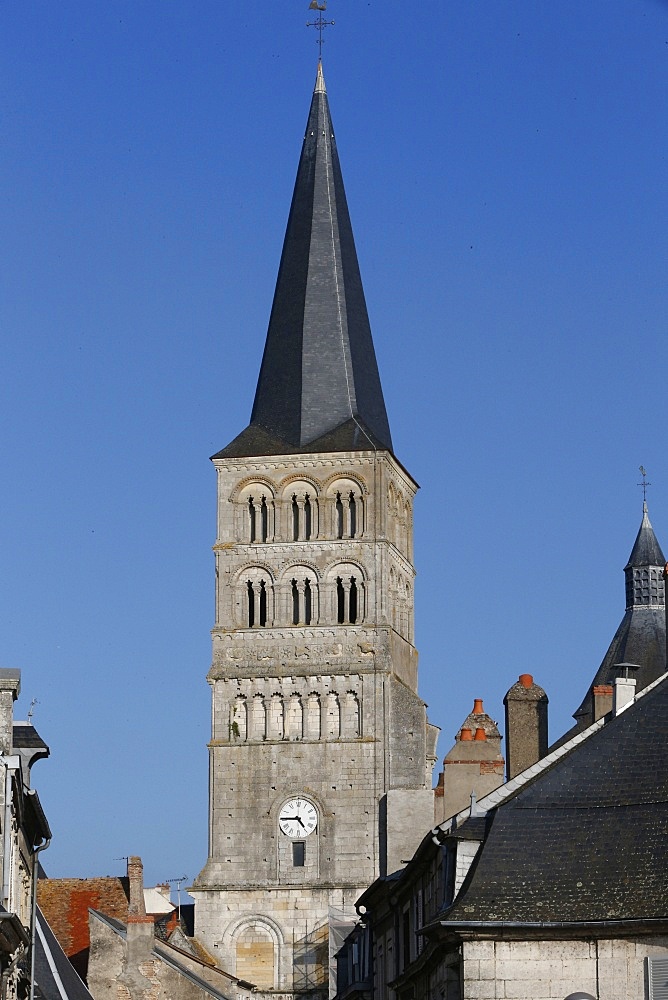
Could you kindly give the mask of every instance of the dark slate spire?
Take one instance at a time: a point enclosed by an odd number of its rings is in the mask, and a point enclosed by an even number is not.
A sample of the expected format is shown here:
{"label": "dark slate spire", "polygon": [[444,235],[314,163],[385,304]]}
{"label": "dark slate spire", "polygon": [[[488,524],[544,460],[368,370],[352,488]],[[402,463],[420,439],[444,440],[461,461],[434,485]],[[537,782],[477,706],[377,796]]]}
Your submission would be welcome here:
{"label": "dark slate spire", "polygon": [[372,338],[322,70],[319,64],[286,232],[261,368],[249,427],[215,458],[305,451],[393,449]]}
{"label": "dark slate spire", "polygon": [[575,714],[578,725],[587,725],[594,720],[594,688],[605,695],[601,689],[614,684],[615,677],[620,673],[615,664],[626,663],[638,664],[637,691],[641,690],[666,671],[666,616],[664,571],[666,561],[649,519],[646,501],[644,502],[642,521],[628,562],[624,569],[626,590],[626,611],[588,692]]}
{"label": "dark slate spire", "polygon": [[659,566],[663,568],[665,564],[665,559],[649,519],[647,505],[644,501],[642,522],[626,567],[625,572],[631,569],[648,566]]}

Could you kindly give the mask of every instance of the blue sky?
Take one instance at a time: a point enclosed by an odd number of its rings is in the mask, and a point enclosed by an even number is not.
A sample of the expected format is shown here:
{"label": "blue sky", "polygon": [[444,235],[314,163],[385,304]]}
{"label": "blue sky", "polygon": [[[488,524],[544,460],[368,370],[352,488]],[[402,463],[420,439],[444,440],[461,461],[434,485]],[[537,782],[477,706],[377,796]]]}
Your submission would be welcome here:
{"label": "blue sky", "polygon": [[[53,753],[33,774],[55,835],[44,866],[52,876],[123,873],[125,854],[142,854],[148,882],[198,873],[206,856],[209,631],[213,617],[214,474],[208,459],[248,423],[317,57],[306,1],[265,4],[37,1],[4,4],[0,12],[1,224],[0,364],[3,486],[0,525],[0,664],[23,670],[20,718],[36,697],[35,723]],[[502,696],[521,672],[531,672],[549,694],[552,737],[565,731],[625,609],[622,571],[641,519],[638,465],[648,469],[650,513],[660,541],[668,545],[664,386],[666,361],[668,3],[657,0],[459,0],[433,5],[330,0],[324,58],[326,80],[397,456],[422,486],[416,505],[416,622],[421,688],[445,755],[475,696],[502,723]]]}

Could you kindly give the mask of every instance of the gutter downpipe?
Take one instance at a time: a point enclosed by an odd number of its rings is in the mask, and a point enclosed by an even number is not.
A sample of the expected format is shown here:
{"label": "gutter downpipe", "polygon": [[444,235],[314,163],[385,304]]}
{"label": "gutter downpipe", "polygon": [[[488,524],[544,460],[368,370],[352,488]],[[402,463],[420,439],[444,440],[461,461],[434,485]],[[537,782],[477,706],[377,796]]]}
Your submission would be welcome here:
{"label": "gutter downpipe", "polygon": [[36,917],[37,905],[37,890],[38,878],[37,874],[38,856],[41,852],[49,847],[51,842],[51,837],[48,837],[43,844],[36,847],[33,852],[33,873],[31,909],[30,946],[31,951],[30,964],[30,992],[29,996],[30,1000],[34,1000],[35,992],[35,962],[37,923]]}

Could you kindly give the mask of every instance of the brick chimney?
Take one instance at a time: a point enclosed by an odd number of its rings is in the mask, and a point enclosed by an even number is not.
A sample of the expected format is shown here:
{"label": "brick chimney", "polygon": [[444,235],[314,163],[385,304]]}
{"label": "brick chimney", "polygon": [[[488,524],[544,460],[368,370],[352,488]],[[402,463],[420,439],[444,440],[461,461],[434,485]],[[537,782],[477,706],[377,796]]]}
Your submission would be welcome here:
{"label": "brick chimney", "polygon": [[140,856],[130,856],[127,862],[127,873],[129,884],[129,899],[125,956],[123,967],[119,980],[127,989],[130,1000],[145,1000],[154,985],[146,976],[154,969],[155,963],[152,954],[154,943],[154,922],[152,917],[146,914],[143,890],[143,865]]}
{"label": "brick chimney", "polygon": [[506,729],[507,781],[540,760],[548,751],[548,699],[544,690],[535,684],[531,674],[521,674],[517,683],[512,686],[504,698]]}

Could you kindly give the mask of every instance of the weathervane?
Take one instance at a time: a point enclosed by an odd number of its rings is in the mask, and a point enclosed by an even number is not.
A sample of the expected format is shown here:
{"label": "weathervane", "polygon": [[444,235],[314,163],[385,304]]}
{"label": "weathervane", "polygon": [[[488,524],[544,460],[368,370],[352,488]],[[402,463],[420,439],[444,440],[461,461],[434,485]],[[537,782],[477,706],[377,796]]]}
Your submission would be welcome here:
{"label": "weathervane", "polygon": [[318,19],[312,22],[307,22],[306,27],[315,27],[318,31],[319,58],[322,59],[323,31],[325,27],[335,25],[334,21],[328,21],[323,18],[323,14],[326,10],[326,2],[319,3],[318,0],[311,0],[309,10],[318,11]]}
{"label": "weathervane", "polygon": [[638,468],[643,478],[641,483],[637,484],[638,486],[642,487],[643,491],[643,502],[646,503],[646,491],[648,487],[652,485],[647,479],[646,471],[642,465]]}

